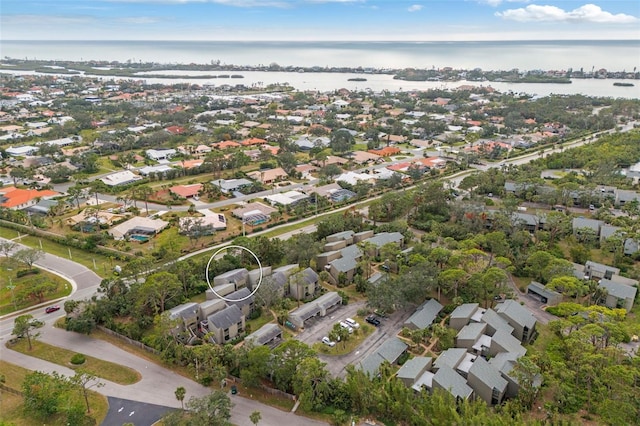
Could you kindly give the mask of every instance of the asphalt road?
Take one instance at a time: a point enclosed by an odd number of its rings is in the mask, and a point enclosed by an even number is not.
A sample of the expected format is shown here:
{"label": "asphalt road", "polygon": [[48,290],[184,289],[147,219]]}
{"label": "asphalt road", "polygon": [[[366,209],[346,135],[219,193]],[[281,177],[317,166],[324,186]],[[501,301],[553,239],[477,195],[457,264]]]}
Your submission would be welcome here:
{"label": "asphalt road", "polygon": [[[186,400],[192,397],[201,397],[207,395],[212,390],[189,379],[174,373],[154,363],[147,361],[106,342],[92,337],[55,328],[49,323],[41,331],[40,341],[130,367],[141,374],[141,381],[131,385],[121,385],[105,380],[100,380],[105,385],[98,390],[102,395],[128,400],[129,404],[140,403],[147,403],[170,408],[180,408],[180,403],[175,397],[175,389],[180,386],[186,388]],[[252,426],[248,416],[254,411],[260,411],[263,419],[261,424],[268,425],[327,425],[325,423],[302,417],[290,412],[286,412],[239,395],[232,395],[232,422],[238,426]],[[55,371],[71,377],[75,372],[69,368],[18,353],[10,349],[2,348],[2,360],[30,369],[50,373]],[[128,408],[129,413],[137,409]]]}
{"label": "asphalt road", "polygon": [[[88,268],[75,262],[45,252],[44,257],[34,264],[37,266],[48,271],[56,274],[67,280],[73,288],[72,299],[81,300],[88,298],[95,294],[97,288],[103,279]],[[36,318],[46,322],[52,322],[64,314],[63,309],[53,314],[45,314],[44,310],[44,306],[55,304],[62,305],[63,301],[53,303],[49,303],[35,307],[28,312]],[[16,314],[0,317],[0,342],[10,335],[13,328],[13,321]],[[20,244],[12,251],[15,252],[29,247]]]}
{"label": "asphalt road", "polygon": [[109,410],[105,419],[100,426],[121,426],[127,423],[131,423],[137,426],[151,426],[163,417],[172,408],[157,405],[144,403],[113,397],[108,397]]}

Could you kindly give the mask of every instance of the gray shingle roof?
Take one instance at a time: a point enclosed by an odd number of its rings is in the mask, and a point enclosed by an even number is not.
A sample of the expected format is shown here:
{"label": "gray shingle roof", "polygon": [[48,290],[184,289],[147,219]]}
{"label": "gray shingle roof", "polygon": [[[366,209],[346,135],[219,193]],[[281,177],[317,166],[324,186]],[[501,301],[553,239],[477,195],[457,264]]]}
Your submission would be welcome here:
{"label": "gray shingle roof", "polygon": [[462,328],[457,335],[457,339],[466,340],[477,340],[484,332],[487,326],[485,323],[470,323]]}
{"label": "gray shingle roof", "polygon": [[463,348],[450,348],[441,353],[435,361],[434,364],[434,368],[440,368],[445,367],[456,368],[460,362],[465,356],[467,352],[467,350]]}
{"label": "gray shingle roof", "polygon": [[214,278],[216,281],[221,280],[225,280],[228,282],[238,282],[248,277],[248,273],[247,269],[243,268],[238,268],[224,273],[219,275]]}
{"label": "gray shingle roof", "polygon": [[331,265],[336,268],[337,272],[348,272],[357,268],[357,262],[352,258],[340,258],[330,262],[330,266]]}
{"label": "gray shingle roof", "polygon": [[382,232],[384,233],[379,233],[370,238],[364,241],[374,244],[378,247],[381,247],[388,243],[396,243],[404,240],[404,236],[398,232]]}
{"label": "gray shingle roof", "polygon": [[263,345],[269,342],[279,335],[282,335],[282,331],[278,325],[273,323],[265,325],[251,334],[245,338],[245,341],[251,341],[257,345]]}
{"label": "gray shingle roof", "polygon": [[297,276],[301,276],[303,280],[306,284],[310,284],[315,283],[318,281],[319,277],[317,273],[312,269],[310,268],[306,268],[306,269],[292,276],[292,280],[295,280]]}
{"label": "gray shingle roof", "polygon": [[215,327],[223,330],[228,328],[234,324],[241,322],[243,314],[240,309],[235,305],[231,305],[226,308],[218,312],[211,315],[207,318],[209,326],[214,325]]}
{"label": "gray shingle roof", "polygon": [[529,284],[527,290],[532,289],[535,293],[543,296],[549,300],[551,300],[561,296],[561,294],[553,290],[550,290],[540,283],[533,281]]}
{"label": "gray shingle roof", "polygon": [[412,324],[419,329],[423,329],[431,325],[443,307],[439,302],[434,299],[430,299],[430,300],[424,303],[419,307],[417,308],[416,312],[409,317],[405,322],[405,324]]}
{"label": "gray shingle roof", "polygon": [[251,294],[251,290],[245,287],[224,297],[229,300],[229,304],[237,305],[241,307],[254,302],[255,296]]}
{"label": "gray shingle roof", "polygon": [[342,297],[336,292],[329,292],[317,298],[314,302],[323,309],[327,309],[332,306],[338,304],[342,302]]}
{"label": "gray shingle roof", "polygon": [[459,306],[450,314],[450,318],[456,319],[457,318],[469,319],[477,309],[480,305],[477,303],[466,303],[468,304],[463,304]]}
{"label": "gray shingle roof", "polygon": [[406,344],[397,338],[393,337],[384,342],[377,350],[362,360],[358,365],[359,369],[367,373],[372,376],[377,374],[379,367],[385,360],[393,364],[408,347]]}
{"label": "gray shingle roof", "polygon": [[518,356],[522,356],[526,354],[526,349],[522,346],[520,341],[509,332],[505,330],[501,330],[496,332],[492,338],[492,344],[494,342],[502,348],[508,353],[512,353]]}
{"label": "gray shingle roof", "polygon": [[495,311],[491,309],[487,309],[482,316],[482,322],[486,323],[496,331],[501,330],[507,331],[509,333],[513,332],[513,327],[503,318],[499,315]]}
{"label": "gray shingle roof", "polygon": [[433,378],[433,383],[444,389],[448,390],[454,397],[465,399],[469,398],[473,392],[472,388],[468,386],[465,379],[450,367],[446,366],[439,369]]}
{"label": "gray shingle roof", "polygon": [[513,321],[520,325],[525,326],[532,330],[535,325],[536,320],[532,313],[518,302],[514,300],[506,300],[496,306],[496,313],[505,315]]}
{"label": "gray shingle roof", "polygon": [[637,288],[629,285],[619,283],[606,279],[602,279],[598,286],[607,290],[608,294],[613,296],[619,299],[628,299],[635,300]]}
{"label": "gray shingle roof", "polygon": [[179,318],[187,319],[195,315],[199,312],[199,304],[192,302],[189,303],[181,304],[169,310],[169,315],[171,319]]}
{"label": "gray shingle roof", "polygon": [[475,376],[491,389],[497,389],[503,392],[509,383],[503,378],[498,370],[482,358],[478,357],[474,362],[469,371],[469,374]]}
{"label": "gray shingle roof", "polygon": [[588,228],[593,230],[597,233],[599,232],[600,228],[604,223],[603,221],[592,219],[581,217],[573,218],[572,227],[574,230],[582,228]]}
{"label": "gray shingle roof", "polygon": [[410,379],[415,381],[428,367],[432,361],[432,357],[416,357],[409,360],[398,370],[397,375],[398,378],[405,378]]}
{"label": "gray shingle roof", "polygon": [[346,258],[357,259],[361,257],[362,256],[362,252],[358,246],[358,245],[353,244],[353,245],[348,246],[340,250],[342,258]]}
{"label": "gray shingle roof", "polygon": [[396,337],[391,337],[393,338],[388,339],[378,348],[377,353],[381,355],[384,359],[392,363],[396,362],[400,355],[408,349],[408,345]]}

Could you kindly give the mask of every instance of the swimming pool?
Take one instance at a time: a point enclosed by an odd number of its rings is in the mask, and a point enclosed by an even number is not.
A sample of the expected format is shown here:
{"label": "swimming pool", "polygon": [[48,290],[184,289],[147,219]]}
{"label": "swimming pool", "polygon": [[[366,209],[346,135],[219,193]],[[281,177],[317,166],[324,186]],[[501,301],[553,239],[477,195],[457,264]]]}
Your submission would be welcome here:
{"label": "swimming pool", "polygon": [[149,238],[148,236],[138,235],[132,235],[128,238],[141,242],[146,242],[150,239]]}

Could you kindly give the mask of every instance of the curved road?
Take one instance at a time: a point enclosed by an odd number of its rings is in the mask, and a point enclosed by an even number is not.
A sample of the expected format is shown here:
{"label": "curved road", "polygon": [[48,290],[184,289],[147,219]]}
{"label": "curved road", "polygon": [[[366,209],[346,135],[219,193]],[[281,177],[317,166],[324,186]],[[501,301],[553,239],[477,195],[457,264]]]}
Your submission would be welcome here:
{"label": "curved road", "polygon": [[[181,385],[187,390],[186,399],[207,395],[211,390],[189,379],[174,373],[158,365],[136,356],[104,341],[80,334],[69,332],[53,327],[53,322],[65,314],[61,311],[47,315],[41,306],[29,310],[33,316],[45,322],[45,326],[40,331],[40,340],[53,345],[82,353],[132,368],[141,374],[141,380],[133,385],[121,385],[101,379],[105,385],[99,392],[105,395],[130,400],[176,408],[180,408],[180,403],[175,399],[174,390]],[[248,416],[254,411],[260,411],[263,423],[271,425],[326,425],[326,423],[299,416],[238,395],[234,395],[231,422],[238,426],[252,426]],[[91,270],[80,264],[46,253],[43,259],[37,262],[37,266],[55,273],[70,281],[74,287],[73,299],[80,300],[93,296],[102,279]],[[68,368],[19,353],[2,346],[2,360],[28,369],[49,372],[55,371],[70,376],[75,372]],[[3,317],[0,323],[0,344],[4,345],[10,339],[15,315]],[[22,245],[17,246],[16,251],[26,247]]]}
{"label": "curved road", "polygon": [[[42,331],[42,340],[46,342],[132,367],[141,373],[143,379],[134,385],[124,386],[106,381],[102,393],[109,396],[174,407],[180,407],[173,393],[177,386],[184,386],[188,396],[200,396],[206,394],[209,390],[203,386],[129,353],[111,344],[86,336],[55,329],[52,325],[55,320],[65,314],[46,315],[40,306],[29,310],[34,317],[43,320],[46,324]],[[94,272],[80,264],[47,253],[36,265],[61,276],[69,281],[75,289],[70,297],[80,300],[93,296],[102,279]],[[297,416],[239,396],[233,396],[232,422],[240,426],[251,425],[248,417],[251,412],[257,410],[261,412],[265,424],[290,424],[313,425],[325,423]],[[56,371],[66,374],[73,374],[70,369],[3,349],[2,359],[30,369],[37,369],[43,371]],[[15,314],[0,318],[0,342],[7,340],[12,331]],[[488,166],[489,167],[500,167],[504,164],[523,164],[545,154],[530,154],[525,156]],[[560,148],[549,150],[552,152],[577,146],[597,140],[593,137],[582,141],[578,141]],[[447,178],[455,187],[462,178],[473,171],[466,171]],[[235,199],[201,207],[218,207],[218,204],[240,201]],[[631,130],[633,122],[624,127],[623,131]],[[291,187],[279,188],[277,192],[293,189]],[[16,251],[26,247],[18,243]],[[256,198],[257,193],[247,197]],[[161,209],[165,206],[153,206]]]}

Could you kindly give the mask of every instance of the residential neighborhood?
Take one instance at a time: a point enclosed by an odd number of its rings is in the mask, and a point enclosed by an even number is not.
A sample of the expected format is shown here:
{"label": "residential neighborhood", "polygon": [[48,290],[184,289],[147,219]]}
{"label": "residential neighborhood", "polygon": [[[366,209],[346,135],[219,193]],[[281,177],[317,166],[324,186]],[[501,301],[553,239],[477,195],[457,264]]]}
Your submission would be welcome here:
{"label": "residential neighborhood", "polygon": [[[20,76],[0,74],[0,303],[3,344],[26,365],[32,357],[51,364],[55,332],[78,337],[78,354],[94,342],[128,350],[160,368],[181,373],[175,387],[210,395],[279,407],[299,423],[318,421],[342,424],[369,416],[372,424],[422,424],[440,408],[453,418],[464,412],[480,413],[470,424],[487,424],[490,417],[523,425],[528,415],[540,421],[578,423],[592,416],[605,424],[632,424],[637,408],[636,388],[622,379],[637,374],[639,258],[638,117],[640,106],[636,101],[575,95],[543,98],[499,92],[489,86],[374,93],[366,90],[298,91],[290,87],[202,86],[195,84],[159,85],[137,80],[32,74]],[[90,379],[110,386],[144,386],[145,370],[123,385],[97,368]],[[176,389],[161,389],[171,397],[163,406],[174,411],[185,406]],[[619,413],[597,396],[609,391],[630,413]],[[34,389],[11,383],[7,392],[19,399]],[[595,361],[606,375],[588,371]],[[139,402],[155,403],[140,391]]]}

